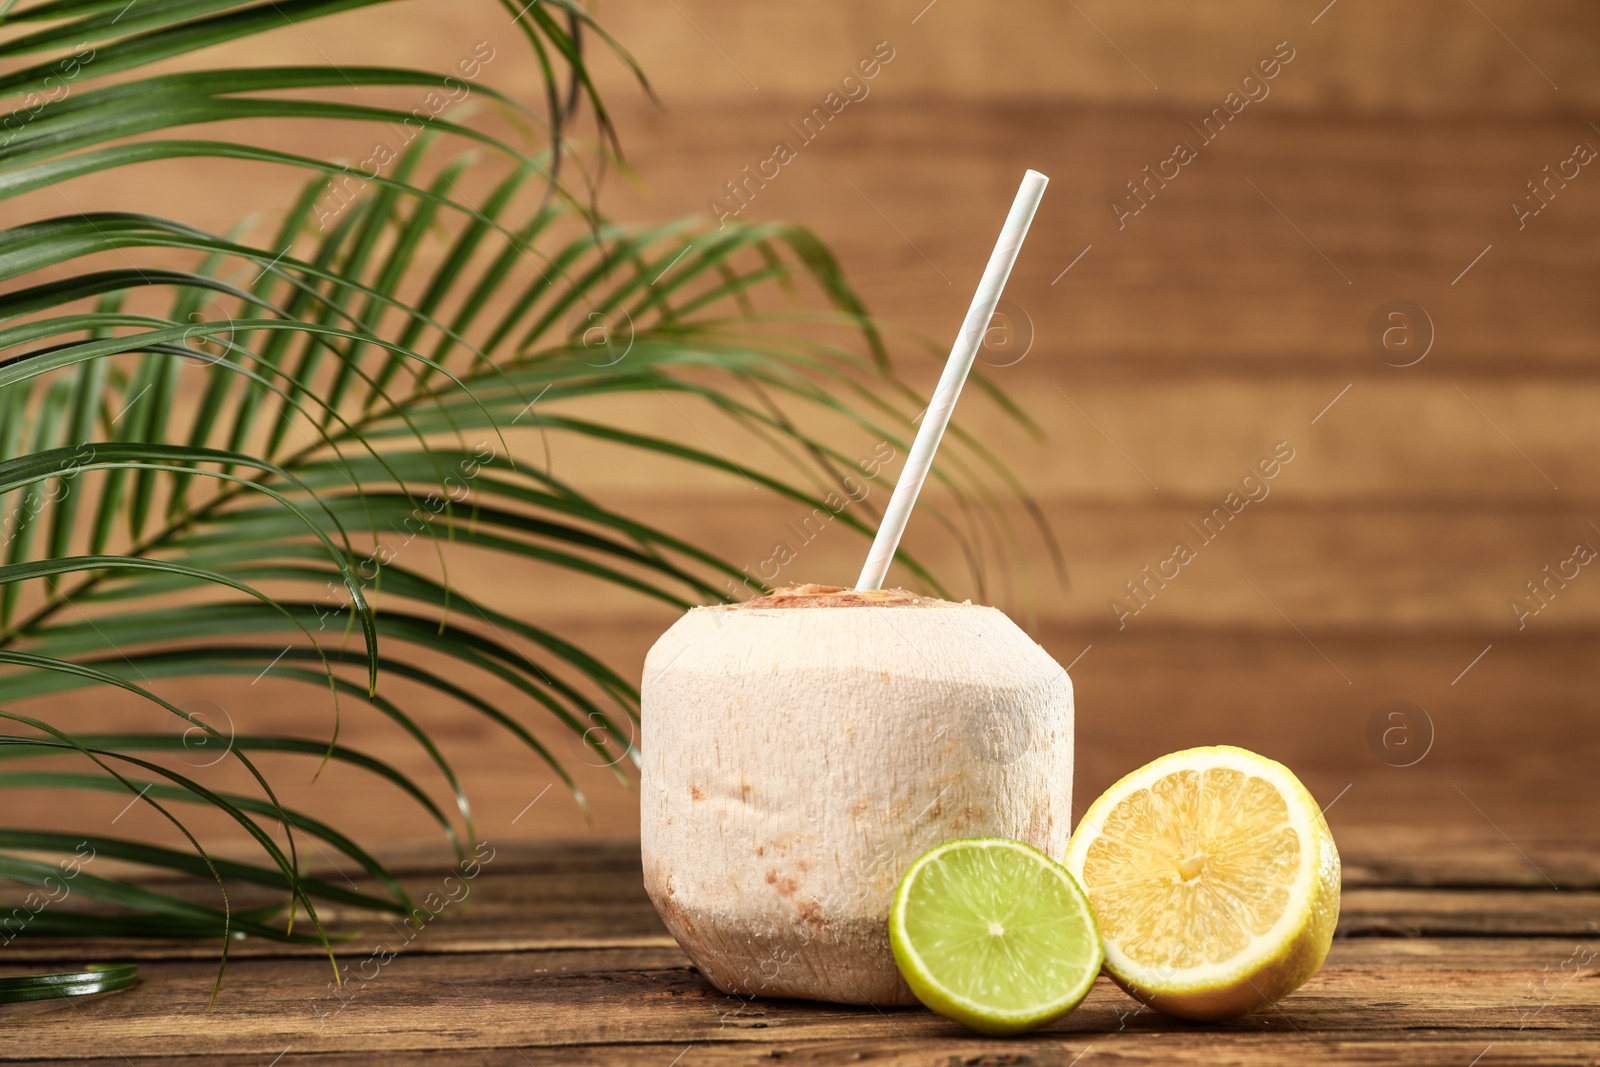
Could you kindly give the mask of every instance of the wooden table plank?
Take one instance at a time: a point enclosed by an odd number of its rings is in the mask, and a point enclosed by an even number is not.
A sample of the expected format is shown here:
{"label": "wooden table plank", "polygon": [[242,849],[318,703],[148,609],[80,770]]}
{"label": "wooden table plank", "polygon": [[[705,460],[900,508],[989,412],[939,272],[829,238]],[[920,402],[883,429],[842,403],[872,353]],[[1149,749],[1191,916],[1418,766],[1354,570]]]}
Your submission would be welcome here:
{"label": "wooden table plank", "polygon": [[[334,997],[316,988],[326,969],[311,960],[265,960],[230,972],[229,989],[212,1012],[204,1003],[214,971],[203,963],[150,963],[140,988],[94,1002],[44,1004],[14,1014],[0,1059],[95,1054],[137,1058],[184,1054],[199,1048],[221,1055],[272,1057],[292,1046],[306,1053],[507,1047],[560,1048],[600,1044],[733,1044],[762,1048],[787,1042],[858,1041],[873,1045],[918,1044],[925,1041],[972,1041],[957,1025],[919,1009],[881,1011],[792,1001],[743,1001],[718,994],[689,966],[644,967],[607,953],[495,953],[396,958],[367,983]],[[1593,962],[1573,980],[1529,987],[1542,972],[1541,954],[1554,946],[1556,967],[1571,954],[1567,944],[1526,946],[1494,964],[1483,964],[1479,945],[1464,954],[1478,965],[1462,966],[1442,942],[1438,961],[1428,968],[1394,968],[1364,957],[1366,942],[1349,941],[1310,984],[1277,1007],[1231,1024],[1184,1024],[1148,1011],[1103,979],[1077,1011],[1027,1042],[989,1046],[993,1050],[1051,1042],[1091,1043],[1113,1035],[1141,1035],[1153,1044],[1231,1046],[1239,1037],[1278,1041],[1280,1050],[1349,1040],[1377,1041],[1416,1031],[1451,1037],[1458,1030],[1503,1046],[1555,1038],[1600,1041],[1600,1005],[1595,1001]]]}
{"label": "wooden table plank", "polygon": [[[331,921],[335,915],[322,915],[330,934],[348,934],[353,940],[335,948],[340,960],[359,960],[371,945],[403,946],[408,954],[516,953],[611,948],[645,951],[670,948],[673,944],[640,887],[636,900],[573,906],[568,912],[558,900],[532,905],[515,898],[488,899],[471,912],[449,913],[412,932],[396,917],[392,922],[370,916]],[[1341,938],[1398,937],[1503,937],[1600,939],[1600,893],[1505,890],[1378,889],[1355,887],[1344,890],[1338,934]],[[218,943],[156,940],[86,940],[74,943],[70,955],[88,959],[203,960],[216,958]],[[233,959],[326,958],[318,947],[245,938],[231,946]],[[14,941],[5,961],[18,964],[64,958],[61,942],[22,940]]]}
{"label": "wooden table plank", "polygon": [[[986,1042],[975,1038],[923,1038],[916,1042],[832,1041],[779,1045],[760,1052],[741,1046],[705,1044],[644,1044],[552,1049],[473,1049],[469,1062],[480,1067],[714,1067],[741,1064],[813,1064],[870,1063],[878,1067],[1072,1067],[1085,1052],[1083,1067],[1162,1065],[1206,1067],[1282,1067],[1285,1063],[1375,1065],[1465,1067],[1481,1055],[1483,1067],[1502,1064],[1537,1064],[1555,1067],[1591,1067],[1597,1061],[1594,1040],[1556,1040],[1535,1044],[1506,1044],[1498,1031],[1485,1030],[1468,1037],[1415,1031],[1402,1041],[1355,1037],[1317,1043],[1313,1051],[1291,1035],[1236,1035],[1223,1050],[1210,1043],[1152,1042],[1141,1036],[1105,1035],[1092,1041]],[[303,1052],[295,1045],[275,1062],[282,1067],[344,1067],[372,1061],[362,1053]],[[179,1057],[162,1060],[174,1067],[263,1067],[265,1057]],[[438,1067],[440,1052],[386,1052],[382,1062],[389,1067]],[[63,1067],[104,1067],[103,1059],[52,1060]]]}
{"label": "wooden table plank", "polygon": [[[1492,831],[1423,834],[1408,828],[1361,828],[1341,840],[1345,874],[1339,937],[1471,937],[1489,934],[1524,937],[1600,937],[1600,888],[1594,878],[1600,849],[1584,841],[1528,835],[1527,846],[1541,859],[1541,868],[1563,878],[1558,892]],[[330,906],[318,910],[330,932],[355,936],[339,955],[354,958],[377,941],[405,942],[409,953],[525,952],[632,948],[642,952],[669,949],[673,944],[643,890],[635,842],[568,842],[502,846],[477,878],[469,882],[467,895],[408,939],[401,921]],[[216,956],[215,942],[86,940],[73,943],[74,955],[95,959],[206,960]],[[246,938],[231,947],[235,959],[314,958],[323,954],[316,948]],[[394,865],[418,899],[442,884],[443,873],[415,855],[400,855]],[[27,963],[62,958],[62,943],[23,938],[11,942],[4,962]],[[245,907],[273,899],[259,890],[240,888],[234,906]],[[211,895],[204,885],[189,883],[187,891],[203,901]],[[371,891],[370,879],[354,883]]]}

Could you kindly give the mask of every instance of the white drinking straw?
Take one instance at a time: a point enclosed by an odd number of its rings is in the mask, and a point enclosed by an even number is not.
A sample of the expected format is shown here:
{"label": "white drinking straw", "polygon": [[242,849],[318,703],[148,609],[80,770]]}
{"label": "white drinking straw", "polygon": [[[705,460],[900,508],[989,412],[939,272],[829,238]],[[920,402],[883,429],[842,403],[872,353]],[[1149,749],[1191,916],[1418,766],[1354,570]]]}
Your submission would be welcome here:
{"label": "white drinking straw", "polygon": [[1046,176],[1030,169],[1026,173],[974,296],[875,537],[855,588],[862,590],[880,589],[957,401],[1048,181]]}

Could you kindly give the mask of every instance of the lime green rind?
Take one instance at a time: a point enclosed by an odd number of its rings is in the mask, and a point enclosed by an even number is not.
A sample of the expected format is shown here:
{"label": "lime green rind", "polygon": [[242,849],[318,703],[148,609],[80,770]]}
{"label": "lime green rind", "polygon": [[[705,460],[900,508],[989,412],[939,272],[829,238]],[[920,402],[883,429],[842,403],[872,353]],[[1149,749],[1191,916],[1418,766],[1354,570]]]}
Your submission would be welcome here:
{"label": "lime green rind", "polygon": [[[1002,1037],[1036,1029],[1072,1011],[1089,992],[1105,961],[1101,934],[1087,897],[1070,872],[1037,849],[1016,840],[974,837],[945,843],[920,856],[909,868],[898,886],[889,918],[890,945],[900,971],[911,990],[926,1007],[981,1033]],[[1044,981],[1052,994],[1023,1004],[1007,1003],[1007,994],[1020,992],[1015,987],[1041,984],[1038,973],[1021,970],[1028,962],[1041,962],[1038,943],[1012,944],[1001,960],[974,950],[970,968],[962,972],[959,945],[937,945],[928,936],[927,909],[945,905],[945,928],[1000,918],[1002,913],[987,904],[1006,908],[1002,921],[1017,925],[1019,910],[1053,893],[1063,896],[1070,910],[1060,915],[1078,925],[1054,922],[1048,913],[1042,919],[1051,925],[1042,933],[1063,940],[1061,959],[1079,953],[1075,974],[1058,984]],[[974,871],[949,870],[953,854],[982,849],[995,864],[992,884],[976,884]],[[985,962],[997,983],[984,998],[954,987],[974,983]],[[1032,892],[1019,892],[1018,882],[1046,876],[1051,881]],[[927,883],[941,874],[955,878],[944,888]]]}

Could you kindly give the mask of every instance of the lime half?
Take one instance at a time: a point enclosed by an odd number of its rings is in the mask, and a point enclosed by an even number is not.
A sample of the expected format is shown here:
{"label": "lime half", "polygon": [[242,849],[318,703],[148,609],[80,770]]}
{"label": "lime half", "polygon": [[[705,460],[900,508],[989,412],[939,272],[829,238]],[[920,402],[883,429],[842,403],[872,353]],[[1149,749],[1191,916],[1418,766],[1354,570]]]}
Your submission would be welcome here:
{"label": "lime half", "polygon": [[1091,988],[1104,960],[1101,938],[1088,899],[1070,873],[1037,849],[1012,839],[961,839],[938,846],[916,859],[899,884],[889,918],[890,943],[900,971],[914,994],[932,1010],[986,1034],[1015,1034],[1041,1026],[1076,1008]]}

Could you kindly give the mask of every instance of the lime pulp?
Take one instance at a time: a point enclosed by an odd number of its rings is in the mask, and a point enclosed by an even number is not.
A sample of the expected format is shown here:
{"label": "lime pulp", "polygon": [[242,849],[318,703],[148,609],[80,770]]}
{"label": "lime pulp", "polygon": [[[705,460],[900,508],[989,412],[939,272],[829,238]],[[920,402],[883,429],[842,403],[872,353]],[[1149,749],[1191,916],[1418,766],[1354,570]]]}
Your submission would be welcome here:
{"label": "lime pulp", "polygon": [[929,1008],[985,1034],[1010,1034],[1035,1029],[1072,1010],[1090,990],[1104,960],[1101,937],[1086,895],[1066,869],[1035,848],[1012,839],[960,839],[936,847],[917,859],[903,876],[889,916],[890,943],[900,971],[915,995]]}

